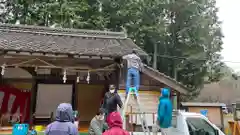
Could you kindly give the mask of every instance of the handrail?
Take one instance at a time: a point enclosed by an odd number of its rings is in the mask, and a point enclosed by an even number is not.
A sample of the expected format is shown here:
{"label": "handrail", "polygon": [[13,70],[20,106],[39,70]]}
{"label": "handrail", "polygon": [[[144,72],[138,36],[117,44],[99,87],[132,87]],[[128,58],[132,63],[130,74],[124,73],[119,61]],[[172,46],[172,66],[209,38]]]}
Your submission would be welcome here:
{"label": "handrail", "polygon": [[[137,112],[132,112],[127,114],[129,117],[129,123],[133,123],[131,124],[136,123],[134,124],[138,123],[138,118],[142,116],[139,116],[143,113]],[[156,120],[156,113],[150,112],[146,113],[146,112],[143,114],[147,115],[145,114],[150,115],[152,115],[152,123],[154,124]]]}
{"label": "handrail", "polygon": [[[131,110],[130,108],[131,111],[126,114],[127,115],[129,116],[129,121],[128,122],[133,124],[134,122],[135,124],[138,123],[138,119],[139,115],[143,114],[140,112],[132,112],[132,108]],[[156,120],[157,114],[156,116],[157,112],[144,112],[145,116],[147,114],[148,115],[152,115],[152,124],[156,123],[156,122],[157,118]],[[173,110],[172,116],[175,117],[179,114],[179,112],[183,111],[181,110]]]}

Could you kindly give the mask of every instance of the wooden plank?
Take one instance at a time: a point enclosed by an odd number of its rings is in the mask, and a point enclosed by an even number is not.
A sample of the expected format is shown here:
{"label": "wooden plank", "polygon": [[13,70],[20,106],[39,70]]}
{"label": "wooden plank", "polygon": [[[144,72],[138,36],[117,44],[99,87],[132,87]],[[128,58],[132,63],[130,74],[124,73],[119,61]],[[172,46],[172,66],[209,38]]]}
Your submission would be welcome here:
{"label": "wooden plank", "polygon": [[[140,90],[139,93],[140,103],[143,110],[146,114],[147,121],[148,125],[153,125],[155,120],[155,114],[156,114],[159,101],[160,91],[146,90]],[[129,101],[129,105],[127,109],[127,114],[128,112],[131,118],[133,123],[140,124],[140,116],[137,108],[136,101],[135,101],[132,96]],[[121,99],[124,103],[125,95],[125,90],[120,90],[118,91],[120,98],[121,96]]]}
{"label": "wooden plank", "polygon": [[100,102],[102,98],[102,94],[104,90],[104,86],[103,84],[99,85],[95,85],[79,84],[78,89],[78,110],[80,114],[80,121],[87,121],[89,123],[90,120],[95,116],[97,111],[98,111],[100,106]]}
{"label": "wooden plank", "polygon": [[[157,112],[158,101],[160,94],[160,92],[150,91],[141,91],[141,89],[139,92],[139,96],[141,104],[141,105],[143,108],[144,112],[149,112],[153,113]],[[130,108],[129,107],[132,106],[132,111],[134,112],[138,112],[137,110],[137,106],[135,101],[132,96],[129,101],[129,105],[131,106],[128,107],[127,112],[130,112]],[[120,90],[118,91],[120,98],[121,96],[121,100],[124,101],[125,97],[125,92],[124,90]]]}

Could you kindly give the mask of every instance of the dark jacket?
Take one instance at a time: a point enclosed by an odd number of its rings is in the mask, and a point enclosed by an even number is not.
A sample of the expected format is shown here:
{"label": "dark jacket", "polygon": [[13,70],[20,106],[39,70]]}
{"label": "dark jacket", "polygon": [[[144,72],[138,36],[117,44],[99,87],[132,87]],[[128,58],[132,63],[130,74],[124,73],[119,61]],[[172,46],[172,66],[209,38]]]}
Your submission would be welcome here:
{"label": "dark jacket", "polygon": [[56,121],[48,125],[45,131],[45,135],[78,135],[78,128],[72,123],[73,119],[73,113],[72,106],[70,104],[66,103],[61,103],[58,107],[56,113]]}
{"label": "dark jacket", "polygon": [[170,96],[170,93],[168,89],[167,88],[163,88],[162,91],[162,95],[159,99],[158,114],[158,120],[161,128],[167,128],[171,127],[172,115],[172,103],[169,96]]}
{"label": "dark jacket", "polygon": [[102,107],[103,108],[105,109],[107,114],[110,114],[112,112],[117,111],[117,106],[119,106],[121,108],[123,104],[119,95],[117,94],[119,93],[112,93],[109,92],[105,93],[104,99]]}

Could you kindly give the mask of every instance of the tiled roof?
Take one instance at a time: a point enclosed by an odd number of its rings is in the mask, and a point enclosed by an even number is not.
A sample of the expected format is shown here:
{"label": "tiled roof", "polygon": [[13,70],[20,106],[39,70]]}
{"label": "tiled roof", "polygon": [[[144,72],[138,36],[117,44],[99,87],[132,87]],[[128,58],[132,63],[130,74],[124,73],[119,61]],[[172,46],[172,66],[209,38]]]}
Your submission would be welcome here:
{"label": "tiled roof", "polygon": [[5,24],[0,24],[0,50],[13,51],[33,52],[50,53],[72,54],[83,55],[91,55],[96,56],[94,55],[105,56],[118,56],[124,55],[130,53],[132,49],[136,49],[141,56],[147,56],[147,54],[122,32],[114,32],[104,31],[88,30],[66,29],[60,29],[44,27],[34,26],[15,25]]}

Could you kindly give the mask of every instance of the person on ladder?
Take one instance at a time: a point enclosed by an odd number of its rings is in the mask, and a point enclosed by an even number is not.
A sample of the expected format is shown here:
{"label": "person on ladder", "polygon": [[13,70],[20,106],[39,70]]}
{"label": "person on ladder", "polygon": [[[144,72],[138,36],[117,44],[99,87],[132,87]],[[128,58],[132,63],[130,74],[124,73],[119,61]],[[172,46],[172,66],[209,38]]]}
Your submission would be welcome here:
{"label": "person on ladder", "polygon": [[136,51],[134,49],[131,54],[126,55],[122,57],[125,60],[127,60],[127,72],[126,89],[126,94],[127,96],[130,87],[132,83],[131,82],[133,79],[133,87],[135,87],[137,91],[139,90],[140,80],[140,72],[142,71],[143,65],[143,64],[140,57],[138,56]]}
{"label": "person on ladder", "polygon": [[[124,56],[122,58],[127,61],[127,73],[126,88],[126,92],[124,106],[122,111],[123,123],[123,128],[126,129],[126,120],[125,115],[126,117],[127,106],[129,101],[130,95],[133,95],[135,100],[137,104],[138,110],[141,114],[141,123],[142,129],[145,135],[148,133],[150,135],[150,132],[147,123],[145,115],[141,107],[140,102],[138,95],[138,92],[140,84],[140,72],[142,72],[144,66],[140,57],[138,56],[136,51],[134,50],[133,49],[132,53]],[[132,82],[133,80],[133,84]]]}

